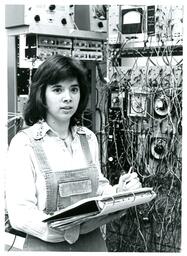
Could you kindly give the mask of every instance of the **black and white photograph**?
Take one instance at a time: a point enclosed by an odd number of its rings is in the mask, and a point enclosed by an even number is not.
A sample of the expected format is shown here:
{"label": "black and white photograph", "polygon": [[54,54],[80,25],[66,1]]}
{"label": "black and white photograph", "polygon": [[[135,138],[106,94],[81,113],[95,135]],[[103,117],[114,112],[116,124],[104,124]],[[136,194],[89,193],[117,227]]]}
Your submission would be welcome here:
{"label": "black and white photograph", "polygon": [[184,68],[184,5],[181,1],[157,2],[124,1],[109,3],[81,3],[27,1],[19,3],[5,1],[1,7],[3,15],[2,40],[3,89],[1,95],[2,163],[2,214],[3,252],[54,252],[137,253],[183,253],[185,245],[183,233],[185,229],[184,201],[184,185],[183,150],[184,114],[183,105],[185,98],[183,94]]}

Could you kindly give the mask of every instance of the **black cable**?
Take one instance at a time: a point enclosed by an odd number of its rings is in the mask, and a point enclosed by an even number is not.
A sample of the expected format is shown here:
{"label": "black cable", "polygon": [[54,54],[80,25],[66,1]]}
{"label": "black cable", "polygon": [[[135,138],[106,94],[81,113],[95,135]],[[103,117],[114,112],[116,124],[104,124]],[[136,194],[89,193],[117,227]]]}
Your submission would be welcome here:
{"label": "black cable", "polygon": [[96,108],[96,110],[99,114],[100,118],[100,125],[99,134],[98,131],[96,135],[99,135],[100,139],[99,137],[100,145],[100,155],[101,163],[103,163],[103,145],[102,147],[103,144],[102,131],[103,133],[102,128],[102,124],[103,120],[102,117],[102,113],[100,109],[98,108]]}
{"label": "black cable", "polygon": [[107,82],[104,78],[102,73],[101,68],[98,61],[97,63],[96,61],[96,65],[98,72],[98,73],[100,80],[103,84],[107,84]]}
{"label": "black cable", "polygon": [[17,237],[15,234],[14,239],[11,246],[9,247],[8,251],[10,251],[13,247],[16,240],[16,236]]}

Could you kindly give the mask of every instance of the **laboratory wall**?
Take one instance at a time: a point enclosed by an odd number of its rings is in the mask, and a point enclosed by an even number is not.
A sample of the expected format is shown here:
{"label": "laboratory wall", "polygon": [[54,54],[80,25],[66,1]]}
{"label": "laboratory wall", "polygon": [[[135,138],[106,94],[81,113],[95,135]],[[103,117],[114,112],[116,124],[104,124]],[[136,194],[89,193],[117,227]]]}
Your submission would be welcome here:
{"label": "laboratory wall", "polygon": [[181,221],[182,217],[181,206],[182,196],[181,192],[182,182],[182,132],[183,66],[183,28],[184,8],[180,5],[62,5],[11,5],[7,4],[5,10],[8,50],[7,54],[8,62],[8,143],[24,125],[23,114],[24,106],[28,98],[29,90],[33,75],[40,64],[50,56],[57,54],[73,57],[82,61],[88,70],[88,78],[90,93],[88,105],[82,117],[81,124],[93,130],[97,137],[99,144],[99,154],[102,172],[109,180],[112,185],[117,184],[120,175],[130,169],[137,172],[144,187],[152,187],[157,195],[155,199],[149,203],[128,209],[125,216],[107,225],[103,232],[109,252],[180,252],[182,248],[181,241]]}

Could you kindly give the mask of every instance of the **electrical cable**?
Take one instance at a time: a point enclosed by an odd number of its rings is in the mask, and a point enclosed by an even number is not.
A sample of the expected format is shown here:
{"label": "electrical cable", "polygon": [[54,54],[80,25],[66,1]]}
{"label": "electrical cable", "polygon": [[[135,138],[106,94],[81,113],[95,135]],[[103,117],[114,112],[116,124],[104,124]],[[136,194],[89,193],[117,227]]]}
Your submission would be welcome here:
{"label": "electrical cable", "polygon": [[16,237],[18,236],[14,235],[14,239],[11,245],[8,249],[8,251],[12,251],[11,250],[13,247],[15,243],[16,239]]}
{"label": "electrical cable", "polygon": [[[175,82],[175,75],[172,63],[172,57],[168,58],[168,56],[172,56],[172,49],[166,47],[163,51],[159,53],[159,48],[155,48],[158,58],[162,58],[165,68],[161,67],[157,60],[152,63],[151,57],[149,56],[146,63],[145,72],[141,74],[141,71],[137,64],[138,59],[135,58],[130,73],[130,81],[126,70],[121,68],[116,60],[121,52],[119,51],[111,56],[110,79],[110,86],[108,89],[109,96],[112,92],[112,86],[117,86],[119,94],[122,87],[126,89],[126,94],[133,88],[133,93],[135,93],[139,86],[143,85],[141,92],[146,91],[147,97],[152,101],[156,95],[163,95],[163,99],[169,102],[167,115],[163,116],[156,116],[151,107],[146,110],[146,119],[149,120],[146,133],[144,139],[140,140],[135,144],[136,138],[142,136],[142,132],[145,128],[141,118],[127,116],[126,122],[124,122],[124,105],[119,105],[119,110],[111,109],[113,114],[108,121],[108,128],[112,128],[113,133],[114,147],[110,149],[110,155],[116,160],[108,167],[113,169],[107,171],[112,172],[119,167],[122,168],[124,156],[128,163],[136,167],[137,172],[141,178],[145,186],[153,186],[158,196],[155,200],[155,204],[152,204],[147,210],[145,205],[145,214],[153,216],[154,222],[149,224],[153,226],[149,235],[144,230],[145,226],[141,222],[141,227],[136,241],[129,231],[128,236],[132,239],[134,247],[130,249],[129,243],[124,239],[124,232],[116,233],[123,237],[120,241],[120,247],[123,246],[123,242],[126,241],[126,251],[130,250],[137,251],[138,246],[144,251],[148,251],[151,247],[158,251],[163,251],[163,249],[176,250],[180,247],[172,242],[177,235],[177,225],[174,228],[175,218],[174,215],[178,214],[178,223],[180,223],[180,213],[177,208],[180,204],[180,196],[170,197],[174,193],[178,193],[173,185],[177,182],[180,188],[181,181],[179,175],[181,169],[180,165],[180,161],[176,155],[176,145],[181,143],[176,134],[176,126],[181,117],[181,107],[179,103],[181,92],[175,88],[175,84],[181,84],[182,80],[181,75]],[[163,136],[169,144],[167,153],[160,159],[158,164],[151,156],[148,156],[150,162],[147,162],[147,153],[150,149],[145,146],[149,145],[148,141],[148,137],[158,139]],[[138,210],[135,215],[132,216],[132,220],[127,220],[125,227],[129,230],[137,228],[129,223],[134,223],[134,218],[140,221],[142,218]],[[150,83],[151,76],[150,69],[158,71],[154,78],[157,83],[154,88]],[[118,123],[123,122],[123,133],[116,128],[113,124],[114,122]],[[171,129],[172,133],[167,132],[163,134],[160,127],[162,123],[167,129]],[[171,181],[169,189],[164,189],[164,185]],[[157,223],[156,233],[159,237],[155,237],[154,223]],[[137,72],[140,70],[139,76],[133,77],[133,73]],[[160,176],[159,172],[165,173],[165,177]],[[126,141],[126,147],[124,147],[124,141]],[[170,230],[174,226],[173,232]],[[182,60],[177,62],[181,64]],[[160,197],[162,191],[163,197]],[[136,109],[132,110],[136,113]],[[167,215],[171,212],[172,215]]]}

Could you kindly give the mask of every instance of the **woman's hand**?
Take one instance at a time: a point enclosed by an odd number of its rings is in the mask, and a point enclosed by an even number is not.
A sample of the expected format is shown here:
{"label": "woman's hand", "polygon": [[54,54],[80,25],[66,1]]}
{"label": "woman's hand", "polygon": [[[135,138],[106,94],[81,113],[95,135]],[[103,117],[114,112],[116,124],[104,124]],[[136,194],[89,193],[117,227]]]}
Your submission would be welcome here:
{"label": "woman's hand", "polygon": [[142,186],[141,182],[140,181],[136,172],[130,173],[130,171],[126,174],[124,174],[120,176],[118,185],[117,192],[127,191],[131,190],[135,190],[141,188]]}
{"label": "woman's hand", "polygon": [[78,240],[80,232],[80,225],[77,225],[70,228],[64,230],[63,226],[61,229],[61,227],[55,228],[50,226],[50,223],[48,226],[49,231],[50,229],[51,234],[56,234],[61,235],[61,239],[63,238],[62,242],[63,240],[64,242],[64,240],[68,242],[69,244],[73,244],[74,243]]}
{"label": "woman's hand", "polygon": [[90,232],[103,225],[111,222],[115,219],[119,218],[126,214],[126,210],[122,210],[124,211],[119,211],[114,213],[103,216],[87,221],[84,223],[80,225],[80,234],[85,234]]}
{"label": "woman's hand", "polygon": [[75,226],[65,230],[62,228],[63,229],[58,228],[58,229],[50,227],[50,225],[48,226],[51,231],[56,234],[61,235],[61,239],[62,237],[70,244],[71,244],[75,243],[78,239],[80,234],[85,234],[90,232],[98,228],[103,225],[111,222],[115,219],[119,218],[125,215],[126,214],[126,210],[122,210],[124,211],[120,211],[93,219],[87,221],[81,224],[79,224]]}

